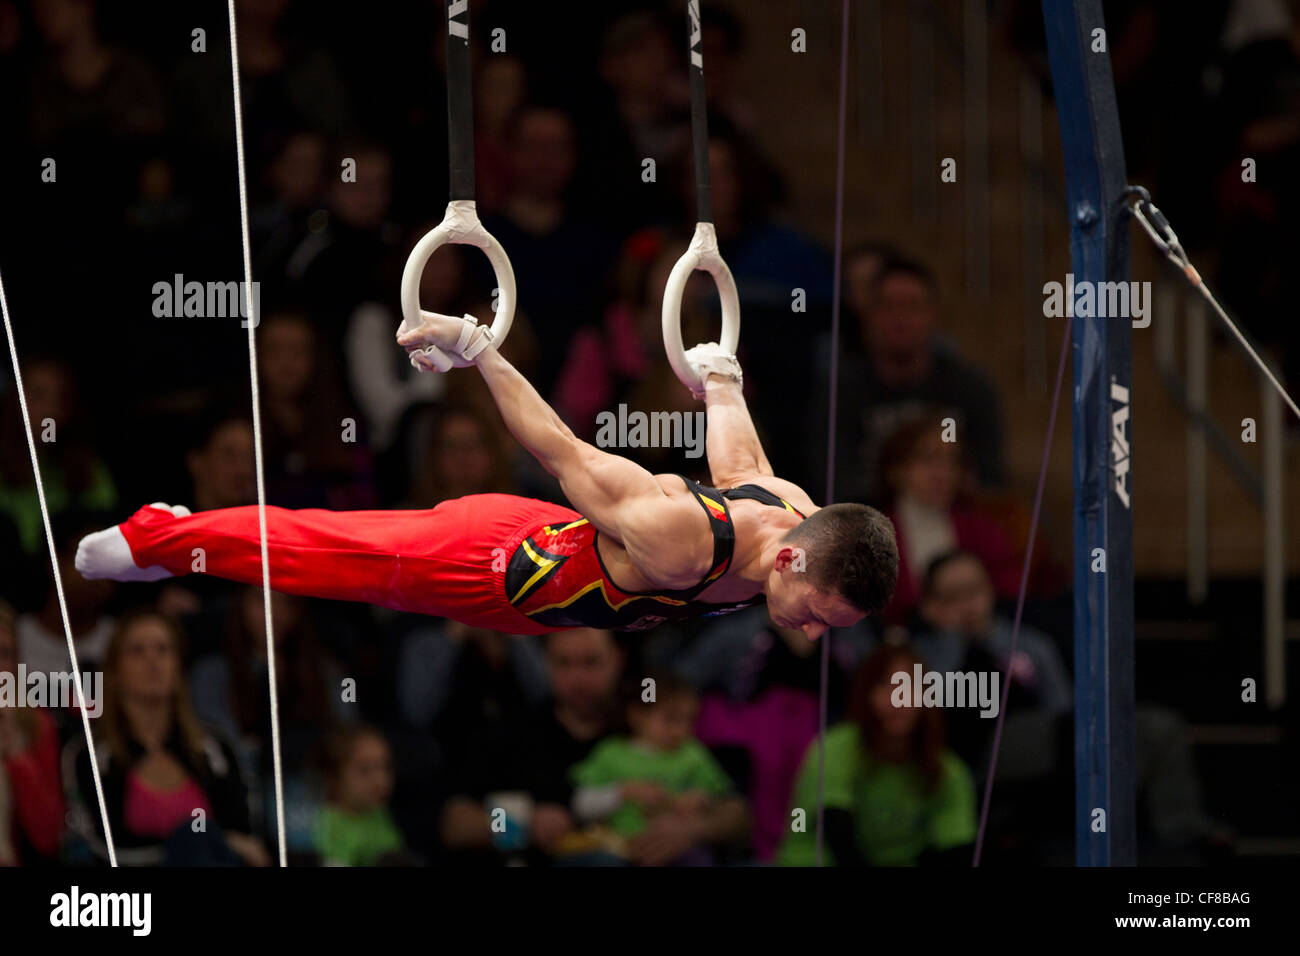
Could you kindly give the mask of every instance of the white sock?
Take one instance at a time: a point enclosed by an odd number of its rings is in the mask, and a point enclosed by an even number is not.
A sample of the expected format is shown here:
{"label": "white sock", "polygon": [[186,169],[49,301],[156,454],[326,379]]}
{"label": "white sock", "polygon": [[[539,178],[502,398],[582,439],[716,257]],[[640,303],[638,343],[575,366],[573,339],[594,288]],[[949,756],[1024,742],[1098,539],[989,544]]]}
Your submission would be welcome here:
{"label": "white sock", "polygon": [[[87,535],[79,544],[74,565],[84,578],[90,580],[106,578],[126,582],[150,582],[173,576],[166,568],[158,565],[142,568],[136,564],[126,539],[118,525],[107,529]],[[171,506],[161,503],[156,503],[150,506],[168,511],[178,517],[189,515],[189,510],[183,506]]]}

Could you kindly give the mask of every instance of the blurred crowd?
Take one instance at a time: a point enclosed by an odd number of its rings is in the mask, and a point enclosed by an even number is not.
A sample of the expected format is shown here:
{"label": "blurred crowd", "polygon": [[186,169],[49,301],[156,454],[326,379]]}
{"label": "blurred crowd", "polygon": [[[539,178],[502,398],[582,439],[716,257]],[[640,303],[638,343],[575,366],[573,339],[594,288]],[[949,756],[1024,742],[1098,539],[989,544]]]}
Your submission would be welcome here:
{"label": "blurred crowd", "polygon": [[[0,1],[1,120],[26,134],[0,156],[0,183],[27,182],[46,156],[57,159],[55,183],[6,187],[2,252],[65,598],[81,668],[104,673],[102,711],[93,721],[102,785],[120,861],[133,864],[266,865],[276,847],[263,596],[259,590],[196,575],[143,586],[83,581],[71,564],[79,538],[159,499],[204,511],[256,501],[245,331],[236,318],[161,318],[152,312],[155,282],[241,279],[224,6],[152,5],[148,17],[89,0]],[[581,629],[531,639],[375,609],[273,594],[272,609],[290,858],[323,865],[812,863],[817,785],[818,647],[775,626],[762,608],[634,638]],[[998,386],[945,336],[939,282],[925,262],[883,240],[857,244],[845,254],[835,496],[880,506],[897,525],[902,563],[896,598],[881,619],[833,635],[825,783],[827,859],[844,866],[968,863],[995,724],[972,710],[894,707],[890,675],[913,669],[990,672],[1013,678],[986,853],[1003,862],[1067,862],[1073,857],[1069,576],[1041,541],[1030,569],[1026,622],[1013,655],[1009,609],[1019,590],[1029,524],[1024,498],[1007,490]],[[445,206],[446,147],[440,6],[378,2],[337,24],[306,2],[238,0],[254,277],[261,283],[258,344],[267,502],[288,508],[426,508],[459,495],[503,491],[562,501],[559,487],[512,444],[475,374],[417,375],[393,340],[404,255]],[[581,437],[593,438],[601,409],[695,410],[664,358],[658,323],[662,288],[694,225],[683,23],[673,4],[631,4],[560,23],[545,4],[472,3],[478,213],[513,261],[521,305],[504,350]],[[827,250],[787,220],[785,177],[753,137],[759,109],[737,81],[752,38],[731,8],[704,4],[713,206],[720,244],[744,303],[746,394],[775,471],[823,495],[832,264]],[[91,768],[76,708],[0,708],[0,865],[99,864],[106,860]],[[0,673],[67,671],[64,631],[15,391],[7,381],[0,451]],[[1172,712],[1145,707],[1138,724],[1144,840],[1176,860],[1201,860],[1225,839],[1204,814],[1183,727]],[[482,257],[451,246],[436,253],[421,281],[424,308],[491,318],[494,279]],[[716,326],[716,292],[697,276],[683,300],[684,340],[705,341]],[[709,480],[703,461],[671,447],[622,450],[649,468]],[[490,52],[491,28],[501,27],[507,52]],[[206,25],[206,52],[194,52],[194,27]]]}

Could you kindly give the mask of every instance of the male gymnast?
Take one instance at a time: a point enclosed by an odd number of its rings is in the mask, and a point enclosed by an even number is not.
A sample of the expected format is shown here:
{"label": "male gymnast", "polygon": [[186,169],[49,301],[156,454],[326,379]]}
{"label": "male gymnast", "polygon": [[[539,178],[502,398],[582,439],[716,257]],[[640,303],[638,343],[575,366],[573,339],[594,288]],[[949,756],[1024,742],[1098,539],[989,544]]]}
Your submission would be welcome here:
{"label": "male gymnast", "polygon": [[[580,626],[640,632],[668,620],[723,614],[765,601],[773,622],[817,639],[831,627],[848,627],[887,605],[896,583],[898,558],[894,529],[885,515],[864,505],[847,503],[818,508],[799,486],[774,476],[742,397],[740,364],[713,342],[689,350],[687,360],[700,375],[707,412],[706,452],[713,488],[676,475],[656,474],[578,439],[519,372],[497,352],[489,329],[474,320],[423,312],[419,326],[399,329],[398,339],[418,369],[477,366],[510,432],[559,482],[573,509],[529,498],[502,494],[470,495],[423,510],[333,512],[266,507],[271,589],[297,595],[362,602],[458,620],[468,625],[517,634],[536,634]],[[226,508],[192,514],[182,506],[145,505],[124,523],[83,538],[75,563],[83,577],[147,582],[197,571],[249,584],[262,584],[258,506]]]}

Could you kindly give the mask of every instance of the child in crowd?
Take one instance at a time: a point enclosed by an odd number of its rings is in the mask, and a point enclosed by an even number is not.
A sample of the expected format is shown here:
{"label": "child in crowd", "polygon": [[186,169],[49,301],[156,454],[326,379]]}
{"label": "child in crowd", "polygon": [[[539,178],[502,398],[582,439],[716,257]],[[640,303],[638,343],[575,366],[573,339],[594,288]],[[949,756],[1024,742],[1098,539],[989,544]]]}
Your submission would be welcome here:
{"label": "child in crowd", "polygon": [[[629,696],[625,713],[630,735],[610,737],[598,744],[587,758],[572,768],[571,777],[576,787],[573,804],[576,817],[585,821],[602,821],[612,835],[608,848],[620,855],[638,859],[638,841],[660,815],[673,815],[687,827],[696,827],[733,789],[730,779],[705,746],[694,738],[692,731],[699,704],[696,691],[690,684],[671,674],[658,674],[641,683]],[[673,865],[708,865],[712,860],[703,840],[672,861]]]}
{"label": "child in crowd", "polygon": [[405,853],[405,840],[393,821],[387,805],[393,791],[393,776],[389,744],[375,728],[358,725],[336,732],[327,740],[324,760],[327,801],[320,811],[315,834],[315,847],[325,865],[348,866],[386,865],[409,862]]}
{"label": "child in crowd", "polygon": [[[898,695],[897,674],[911,674],[921,658],[908,647],[881,645],[862,662],[855,675],[844,721],[828,730],[825,739],[824,822],[826,864],[843,866],[969,865],[976,831],[976,792],[969,769],[944,743],[943,713],[937,708],[912,706]],[[792,810],[802,810],[805,825],[788,833],[776,859],[781,865],[816,866],[815,829],[818,783],[818,757],[816,742],[810,745],[794,787]]]}

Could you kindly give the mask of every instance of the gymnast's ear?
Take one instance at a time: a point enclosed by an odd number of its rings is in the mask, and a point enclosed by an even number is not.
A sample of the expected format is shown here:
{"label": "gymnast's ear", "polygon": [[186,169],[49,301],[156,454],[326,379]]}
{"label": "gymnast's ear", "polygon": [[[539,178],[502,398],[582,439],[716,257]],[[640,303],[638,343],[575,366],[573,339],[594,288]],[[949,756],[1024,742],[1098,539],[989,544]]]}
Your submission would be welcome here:
{"label": "gymnast's ear", "polygon": [[799,549],[793,546],[785,545],[778,553],[776,557],[774,567],[777,572],[782,573],[791,568],[796,562],[800,558]]}

